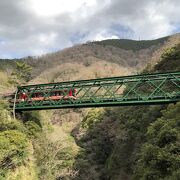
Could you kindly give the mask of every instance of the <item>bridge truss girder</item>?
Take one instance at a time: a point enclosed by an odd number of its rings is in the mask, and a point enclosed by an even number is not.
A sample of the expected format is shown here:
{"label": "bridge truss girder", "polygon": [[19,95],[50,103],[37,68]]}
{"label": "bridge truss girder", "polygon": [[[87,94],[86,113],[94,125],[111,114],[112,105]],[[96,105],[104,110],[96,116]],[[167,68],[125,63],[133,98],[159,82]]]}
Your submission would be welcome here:
{"label": "bridge truss girder", "polygon": [[[36,110],[47,109],[70,108],[95,107],[116,106],[134,105],[147,104],[156,104],[171,103],[175,102],[180,101],[180,72],[158,73],[154,74],[138,75],[117,77],[105,78],[86,80],[63,82],[46,84],[39,84],[35,85],[23,86],[18,87],[18,93],[27,92],[28,97],[25,101],[21,102],[17,102],[15,108],[17,110]],[[53,91],[59,91],[63,92],[62,98],[58,100],[54,100],[50,99],[51,95]],[[32,101],[31,99],[34,93],[37,93],[40,92],[43,94],[44,99],[39,101]],[[70,98],[66,98],[68,90],[76,90],[76,99]]]}

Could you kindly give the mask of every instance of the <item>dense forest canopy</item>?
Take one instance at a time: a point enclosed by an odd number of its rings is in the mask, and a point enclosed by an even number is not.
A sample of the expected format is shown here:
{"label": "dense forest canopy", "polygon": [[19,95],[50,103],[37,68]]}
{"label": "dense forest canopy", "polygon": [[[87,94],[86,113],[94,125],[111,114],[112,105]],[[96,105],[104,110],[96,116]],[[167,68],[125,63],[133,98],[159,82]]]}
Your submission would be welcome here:
{"label": "dense forest canopy", "polygon": [[[80,167],[79,179],[85,178],[87,174],[94,174],[93,179],[132,179],[152,180],[167,179],[178,179],[180,173],[179,169],[180,165],[179,152],[180,147],[179,143],[180,131],[180,103],[177,104],[153,106],[140,106],[117,108],[111,108],[105,109],[104,116],[102,119],[100,113],[89,113],[84,119],[81,127],[86,129],[86,133],[78,142],[87,155],[78,157],[81,163],[77,164],[78,168]],[[158,64],[156,64],[151,72],[180,71],[180,46],[178,45],[166,50],[162,55]],[[93,163],[95,167],[99,167],[98,171],[90,168]],[[85,163],[88,159],[89,164]]]}

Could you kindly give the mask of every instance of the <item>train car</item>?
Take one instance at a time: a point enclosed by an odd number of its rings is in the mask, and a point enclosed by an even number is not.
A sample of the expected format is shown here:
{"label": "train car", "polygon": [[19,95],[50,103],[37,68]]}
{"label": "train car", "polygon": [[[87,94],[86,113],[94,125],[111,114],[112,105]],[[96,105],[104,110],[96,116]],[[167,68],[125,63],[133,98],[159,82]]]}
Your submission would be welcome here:
{"label": "train car", "polygon": [[[57,90],[51,91],[49,95],[48,92],[49,93],[48,91],[33,92],[35,93],[31,94],[31,97],[29,97],[30,95],[30,93],[26,92],[19,93],[17,96],[17,98],[16,102],[21,102],[26,101],[30,102],[35,101],[42,101],[55,100],[53,101],[62,100],[60,99],[65,100],[71,99],[75,100],[77,99],[76,96],[76,91],[75,89],[71,89],[69,90]],[[48,94],[47,98],[46,96]]]}

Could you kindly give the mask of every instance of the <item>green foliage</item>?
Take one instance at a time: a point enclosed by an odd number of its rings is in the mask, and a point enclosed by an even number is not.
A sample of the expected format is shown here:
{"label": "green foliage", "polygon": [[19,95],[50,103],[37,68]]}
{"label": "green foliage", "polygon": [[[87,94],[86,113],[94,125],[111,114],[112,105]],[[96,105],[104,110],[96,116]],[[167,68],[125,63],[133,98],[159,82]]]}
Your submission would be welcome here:
{"label": "green foliage", "polygon": [[28,141],[25,135],[22,133],[16,130],[10,130],[6,131],[0,132],[0,177],[5,177],[9,169],[10,170],[14,169],[18,166],[21,165],[25,161],[28,154]]}
{"label": "green foliage", "polygon": [[[14,172],[15,168],[24,163],[28,154],[27,145],[29,140],[33,142],[34,157],[38,168],[39,179],[54,179],[58,177],[61,179],[73,179],[65,173],[65,169],[71,168],[74,164],[74,168],[79,171],[79,175],[77,179],[131,179],[134,173],[134,179],[178,179],[180,175],[179,169],[179,128],[180,122],[179,105],[170,105],[166,111],[166,106],[141,106],[105,109],[93,109],[85,116],[81,124],[80,129],[85,131],[79,133],[76,141],[81,148],[75,162],[74,161],[74,153],[69,147],[65,147],[61,141],[50,142],[44,129],[44,125],[42,119],[43,115],[38,112],[29,112],[23,113],[22,119],[23,123],[13,120],[10,113],[7,109],[8,105],[4,102],[0,103],[0,169],[1,177],[6,175],[8,171]],[[157,40],[149,41],[114,40],[107,40],[93,43],[104,45],[103,46],[109,45],[128,50],[138,50],[164,43],[168,37]],[[155,67],[154,71],[173,71],[180,70],[179,63],[179,44],[171,49],[167,50],[162,56],[161,61]],[[19,61],[12,65],[12,69],[17,69],[13,73],[14,83],[19,84],[26,82],[30,79],[30,66]],[[142,87],[141,91],[146,92],[148,89]],[[44,117],[47,119],[50,117],[43,112]],[[0,68],[7,68],[3,64]],[[28,136],[26,138],[25,132]]]}
{"label": "green foliage", "polygon": [[13,76],[9,79],[9,82],[16,85],[19,85],[28,81],[31,79],[31,73],[32,67],[24,62],[25,61],[16,61],[16,67],[14,71],[14,73],[13,71],[11,75]]}
{"label": "green foliage", "polygon": [[[87,174],[90,174],[91,178],[94,179],[100,179],[99,175],[103,174],[104,172],[104,166],[109,155],[110,155],[112,147],[112,142],[111,138],[112,138],[111,132],[109,132],[109,128],[111,128],[111,122],[110,124],[103,120],[104,115],[105,111],[102,109],[93,109],[89,111],[89,113],[84,118],[82,123],[84,128],[86,129],[86,133],[77,141],[78,145],[81,147],[81,151],[79,153],[76,158],[75,168],[79,171],[77,179],[83,179],[87,178]],[[93,169],[93,167],[95,167],[98,166],[102,168],[97,170]]]}
{"label": "green foliage", "polygon": [[105,46],[114,46],[122,49],[129,50],[133,50],[135,51],[151,47],[151,46],[161,44],[165,42],[168,38],[169,37],[163,37],[165,38],[161,38],[154,40],[143,40],[139,41],[124,39],[114,39],[99,41],[92,42],[92,43]]}
{"label": "green foliage", "polygon": [[24,131],[24,128],[22,124],[18,121],[11,118],[8,111],[6,110],[0,110],[0,131],[11,130],[18,130],[22,132]]}
{"label": "green foliage", "polygon": [[145,134],[150,123],[155,121],[156,119],[157,118],[161,116],[160,110],[164,107],[158,106],[136,106],[136,107],[114,108],[105,112],[107,116],[117,122],[115,125],[119,127],[115,133],[117,133],[117,138],[115,138],[113,146],[111,155],[108,157],[107,162],[107,167],[108,173],[112,179],[115,178],[119,179],[118,178],[122,179],[126,176],[130,176],[133,172],[134,166],[136,160],[136,156],[135,155],[139,150],[141,146],[146,140]]}
{"label": "green foliage", "polygon": [[0,99],[0,110],[3,110],[8,109],[8,102],[4,101],[5,100]]}
{"label": "green foliage", "polygon": [[10,178],[11,175],[12,177],[13,172],[18,171],[18,169],[22,167],[21,165],[22,165],[26,166],[29,162],[25,160],[30,156],[29,151],[30,151],[29,147],[30,145],[28,137],[26,136],[27,134],[31,137],[35,138],[39,132],[40,127],[36,124],[33,121],[32,123],[28,122],[24,125],[22,121],[16,119],[12,119],[10,111],[8,111],[8,106],[7,102],[1,100],[0,103],[0,179],[6,179]]}
{"label": "green foliage", "polygon": [[73,153],[70,152],[73,150],[69,150],[69,148],[63,146],[63,143],[59,141],[53,142],[49,142],[49,140],[45,137],[45,133],[44,136],[44,137],[38,139],[38,141],[34,144],[35,152],[35,157],[37,161],[37,165],[39,168],[39,173],[38,171],[39,177],[39,178],[44,179],[55,179],[61,175],[63,174],[65,168],[66,169],[68,167],[70,168],[73,164],[74,163],[73,158],[74,157]]}
{"label": "green foliage", "polygon": [[180,139],[180,103],[177,104],[168,106],[167,110],[163,110],[163,116],[155,122],[151,124],[148,129],[147,134],[147,142],[142,146],[141,151],[137,166],[136,173],[136,179],[145,179],[143,180],[150,179],[155,180],[167,178],[168,179],[176,179],[177,173],[180,173],[179,169],[180,165],[180,159],[179,155],[180,143],[179,145]]}
{"label": "green foliage", "polygon": [[23,115],[23,120],[24,122],[31,121],[35,123],[40,127],[42,127],[41,120],[42,119],[40,113],[38,111],[34,111],[30,112],[31,111],[27,112],[24,112]]}
{"label": "green foliage", "polygon": [[25,124],[26,130],[27,128],[27,133],[30,137],[34,137],[35,138],[36,137],[37,138],[40,134],[42,131],[41,127],[36,123],[33,121],[27,121]]}
{"label": "green foliage", "polygon": [[[120,132],[123,132],[124,137],[125,138],[121,137],[114,143],[112,152],[108,160],[108,173],[112,179],[123,179],[130,178],[135,171],[134,179],[177,179],[179,172],[177,167],[179,166],[179,158],[177,154],[179,148],[179,127],[180,113],[179,104],[175,105],[169,105],[167,111],[165,106],[143,107],[143,106],[128,108],[120,109],[116,112],[112,111],[107,112],[111,118],[120,120],[121,129]],[[160,62],[156,65],[154,70],[159,72],[180,70],[179,62],[180,58],[180,45],[176,45],[176,46],[172,48],[167,50],[162,56]],[[171,88],[171,86],[167,84],[166,88]],[[145,92],[148,90],[143,88],[142,91]],[[141,150],[140,157],[138,155]],[[160,111],[163,110],[161,115]],[[137,164],[135,163],[137,160]]]}
{"label": "green foliage", "polygon": [[[81,179],[85,178],[85,174],[90,174],[91,177],[95,179],[130,179],[159,179],[157,178],[177,179],[179,173],[177,169],[179,161],[177,157],[179,146],[177,142],[179,141],[179,129],[176,129],[179,123],[180,118],[179,115],[179,105],[170,105],[166,111],[166,106],[141,106],[117,108],[106,109],[101,121],[87,128],[86,132],[77,143],[84,151],[80,151],[75,164],[75,168],[79,170],[78,178]],[[150,162],[147,168],[145,166],[143,162],[144,159]],[[166,173],[166,167],[170,168],[171,174]],[[164,176],[162,177],[158,174],[161,168]],[[143,152],[139,157],[138,155],[142,150]],[[177,154],[171,156],[172,152]],[[133,177],[134,170],[136,175]],[[98,167],[98,170],[92,169]],[[171,120],[167,122],[167,118]],[[167,124],[163,124],[165,120]],[[152,161],[148,160],[152,158]],[[146,175],[142,174],[146,172]]]}
{"label": "green foliage", "polygon": [[7,109],[8,108],[8,104],[4,101],[0,101],[0,131],[11,130],[18,130],[22,132],[24,131],[24,127],[23,127],[22,123],[21,123],[18,121],[11,118],[11,114],[10,113]]}
{"label": "green foliage", "polygon": [[155,71],[167,72],[168,71],[180,71],[180,44],[177,44],[177,45],[171,48],[164,50],[166,51],[162,54],[160,62],[154,67]]}
{"label": "green foliage", "polygon": [[87,117],[86,115],[82,121],[82,127],[84,128],[88,128],[86,129],[91,128],[92,128],[92,127],[103,119],[104,111],[103,109],[95,108],[96,109],[92,109],[88,112]]}

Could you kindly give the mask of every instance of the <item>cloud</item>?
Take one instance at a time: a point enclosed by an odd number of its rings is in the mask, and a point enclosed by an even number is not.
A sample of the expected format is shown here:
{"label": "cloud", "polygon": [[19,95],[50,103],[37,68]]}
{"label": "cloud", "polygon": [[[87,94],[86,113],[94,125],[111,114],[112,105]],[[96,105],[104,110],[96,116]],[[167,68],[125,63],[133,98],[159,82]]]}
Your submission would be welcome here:
{"label": "cloud", "polygon": [[132,0],[77,0],[73,1],[69,0],[20,0],[16,1],[12,0],[0,0],[0,58],[4,58],[21,57],[31,55],[39,55],[44,53],[51,52],[70,46],[76,43],[82,43],[91,40],[99,40],[111,38],[118,38],[147,39],[153,39],[168,35],[179,31],[180,17],[180,13],[179,9],[180,5],[180,0],[164,0],[160,1],[156,0],[138,0],[140,1]]}

